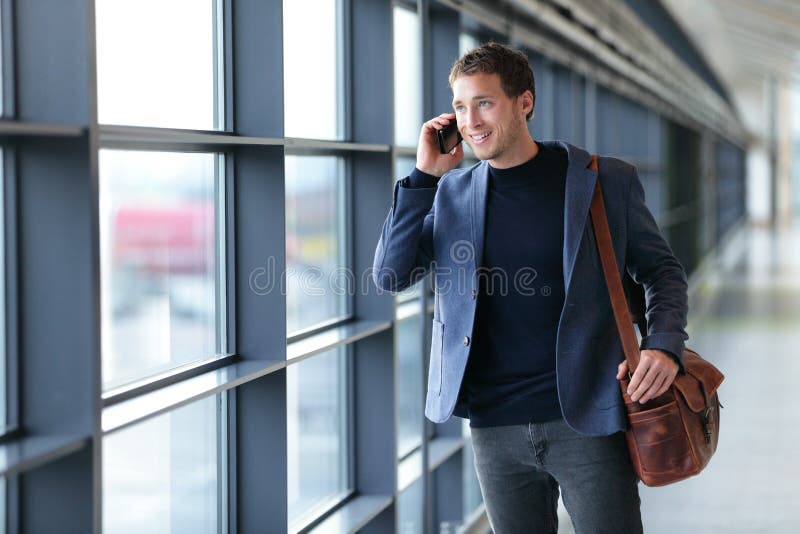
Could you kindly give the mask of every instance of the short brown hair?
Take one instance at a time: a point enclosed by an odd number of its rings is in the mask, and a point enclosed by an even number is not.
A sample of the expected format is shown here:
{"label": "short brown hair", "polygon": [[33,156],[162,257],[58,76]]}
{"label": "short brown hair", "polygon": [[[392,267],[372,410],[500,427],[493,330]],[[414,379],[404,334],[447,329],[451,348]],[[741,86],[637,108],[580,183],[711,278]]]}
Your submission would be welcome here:
{"label": "short brown hair", "polygon": [[[499,74],[503,90],[508,97],[513,98],[519,96],[527,90],[532,92],[535,107],[535,79],[527,57],[524,53],[511,47],[493,42],[489,42],[467,52],[453,64],[449,78],[451,88],[458,76],[480,73]],[[533,114],[533,109],[527,114],[526,119],[530,120]]]}

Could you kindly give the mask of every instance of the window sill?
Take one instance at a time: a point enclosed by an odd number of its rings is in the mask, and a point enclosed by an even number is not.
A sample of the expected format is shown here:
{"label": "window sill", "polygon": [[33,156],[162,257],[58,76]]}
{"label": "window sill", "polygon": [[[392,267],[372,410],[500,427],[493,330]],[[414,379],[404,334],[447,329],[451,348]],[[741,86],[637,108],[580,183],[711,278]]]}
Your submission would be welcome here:
{"label": "window sill", "polygon": [[86,131],[85,127],[79,126],[24,122],[6,119],[0,119],[0,137],[21,136],[44,137],[71,137],[75,138],[83,136]]}
{"label": "window sill", "polygon": [[354,533],[361,529],[371,520],[392,504],[393,496],[367,495],[361,495],[348,502],[323,521],[307,532],[318,534],[331,532],[344,533]]}
{"label": "window sill", "polygon": [[296,363],[311,356],[354,342],[369,336],[391,328],[391,322],[371,321],[354,321],[324,331],[287,344],[287,365]]}
{"label": "window sill", "polygon": [[285,367],[285,362],[281,360],[245,360],[220,368],[193,377],[109,406],[103,409],[101,419],[102,432],[106,434],[126,427],[209,396],[231,389]]}
{"label": "window sill", "polygon": [[59,435],[52,436],[27,436],[0,444],[0,476],[5,476],[30,470],[47,463],[52,462],[82,449],[89,445],[89,437],[83,437]]}

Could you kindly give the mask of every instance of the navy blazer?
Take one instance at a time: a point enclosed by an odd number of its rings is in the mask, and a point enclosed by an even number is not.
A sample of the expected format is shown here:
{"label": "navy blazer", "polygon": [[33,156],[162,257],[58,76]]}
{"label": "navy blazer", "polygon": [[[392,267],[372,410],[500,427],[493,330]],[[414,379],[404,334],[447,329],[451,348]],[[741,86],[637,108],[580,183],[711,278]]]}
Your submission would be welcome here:
{"label": "navy blazer", "polygon": [[[488,182],[488,163],[483,161],[467,169],[455,169],[443,175],[436,188],[408,188],[400,181],[395,185],[393,202],[381,232],[374,259],[373,279],[380,288],[399,293],[431,271],[435,275],[435,301],[425,414],[432,422],[445,422],[452,414],[466,418],[467,406],[458,397],[471,347],[478,288],[477,268],[481,267]],[[558,326],[556,353],[557,384],[560,404],[565,421],[578,432],[590,435],[606,435],[626,429],[625,411],[616,374],[624,355],[615,325],[588,211],[598,175],[589,169],[591,154],[560,140],[543,144],[567,151],[569,163],[566,176],[565,193],[563,259],[565,299]],[[618,265],[646,289],[648,333],[642,340],[641,348],[665,350],[681,359],[686,338],[687,288],[685,272],[661,234],[644,201],[644,192],[634,167],[618,159],[601,157],[598,163],[603,193]]]}

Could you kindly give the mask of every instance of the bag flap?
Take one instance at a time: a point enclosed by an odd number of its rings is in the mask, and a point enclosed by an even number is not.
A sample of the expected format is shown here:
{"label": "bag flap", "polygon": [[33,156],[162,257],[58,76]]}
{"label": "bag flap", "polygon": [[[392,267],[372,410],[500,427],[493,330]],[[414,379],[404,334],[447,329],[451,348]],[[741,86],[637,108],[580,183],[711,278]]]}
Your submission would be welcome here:
{"label": "bag flap", "polygon": [[689,349],[684,350],[684,362],[685,374],[680,373],[675,377],[674,385],[684,398],[689,408],[696,413],[706,408],[709,399],[716,391],[724,379],[724,375],[713,365],[700,357],[697,353]]}

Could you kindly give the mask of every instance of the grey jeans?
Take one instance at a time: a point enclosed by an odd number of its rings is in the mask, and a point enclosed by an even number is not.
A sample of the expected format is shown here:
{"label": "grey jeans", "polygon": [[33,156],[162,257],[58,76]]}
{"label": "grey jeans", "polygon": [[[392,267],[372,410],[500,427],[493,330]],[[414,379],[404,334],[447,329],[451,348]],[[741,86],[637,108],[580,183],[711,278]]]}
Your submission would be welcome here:
{"label": "grey jeans", "polygon": [[560,487],[563,501],[577,534],[611,533],[618,534],[634,534],[642,532],[637,476],[631,464],[623,433],[600,437],[584,436],[571,429],[563,419],[539,424],[529,424],[471,429],[477,474],[489,519],[495,534],[558,533],[557,505]]}

